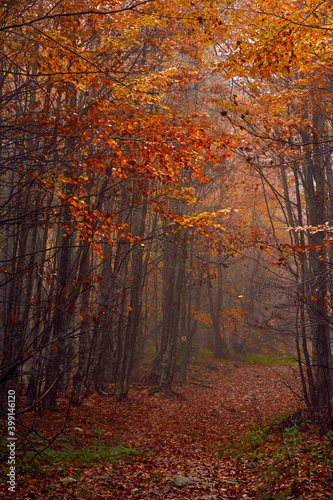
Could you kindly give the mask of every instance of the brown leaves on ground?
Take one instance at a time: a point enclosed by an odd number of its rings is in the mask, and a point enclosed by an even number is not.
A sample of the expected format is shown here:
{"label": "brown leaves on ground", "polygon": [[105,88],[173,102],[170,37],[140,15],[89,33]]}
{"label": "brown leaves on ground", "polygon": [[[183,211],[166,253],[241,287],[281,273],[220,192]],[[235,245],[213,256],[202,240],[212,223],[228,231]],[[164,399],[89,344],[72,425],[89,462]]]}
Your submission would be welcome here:
{"label": "brown leaves on ground", "polygon": [[121,459],[116,463],[95,463],[82,467],[72,462],[60,475],[54,470],[44,474],[28,473],[18,479],[19,498],[71,499],[158,499],[166,500],[190,498],[194,500],[296,498],[333,498],[332,491],[321,485],[320,469],[317,476],[307,477],[308,467],[298,468],[297,477],[290,478],[288,485],[284,483],[286,475],[282,472],[272,490],[272,497],[260,487],[267,479],[262,474],[267,464],[267,456],[262,466],[243,457],[218,456],[217,450],[241,442],[241,438],[255,423],[265,425],[272,417],[296,410],[299,405],[297,368],[288,366],[255,366],[227,364],[219,367],[202,386],[189,384],[177,388],[178,397],[168,398],[159,392],[151,394],[146,384],[136,382],[130,392],[127,400],[116,404],[114,397],[93,395],[80,407],[72,410],[72,418],[63,435],[77,438],[86,445],[90,446],[97,431],[101,440],[107,444],[120,442],[125,446],[137,450],[138,454]]}

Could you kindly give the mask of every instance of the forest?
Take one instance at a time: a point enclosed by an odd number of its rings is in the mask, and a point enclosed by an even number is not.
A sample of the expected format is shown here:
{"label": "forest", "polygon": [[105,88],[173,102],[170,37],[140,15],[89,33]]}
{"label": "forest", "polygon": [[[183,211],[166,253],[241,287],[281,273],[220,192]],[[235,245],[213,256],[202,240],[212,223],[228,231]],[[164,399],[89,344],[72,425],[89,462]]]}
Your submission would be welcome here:
{"label": "forest", "polygon": [[0,352],[1,486],[5,498],[62,499],[243,499],[333,499],[333,359],[332,355],[333,261],[333,3],[329,0],[74,0],[0,0]]}

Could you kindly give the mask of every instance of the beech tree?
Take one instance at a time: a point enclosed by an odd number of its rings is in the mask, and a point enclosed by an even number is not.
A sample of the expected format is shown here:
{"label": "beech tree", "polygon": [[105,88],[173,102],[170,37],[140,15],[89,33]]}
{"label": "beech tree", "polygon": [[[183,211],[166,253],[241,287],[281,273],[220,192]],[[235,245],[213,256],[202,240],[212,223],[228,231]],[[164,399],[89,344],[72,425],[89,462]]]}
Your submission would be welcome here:
{"label": "beech tree", "polygon": [[[0,117],[1,217],[0,263],[1,279],[1,393],[3,398],[9,385],[24,380],[28,405],[55,410],[60,393],[69,392],[71,402],[78,405],[91,389],[103,394],[111,385],[119,401],[127,396],[133,371],[153,330],[156,352],[153,366],[159,386],[168,393],[178,367],[184,382],[195,335],[206,326],[217,357],[222,357],[260,339],[257,328],[266,327],[265,334],[281,329],[294,336],[306,404],[319,408],[328,405],[332,391],[331,311],[331,235],[332,197],[331,132],[330,7],[327,2],[285,5],[265,0],[254,6],[245,1],[221,6],[206,0],[179,2],[134,1],[129,3],[90,1],[62,2],[28,1],[18,4],[15,0],[3,3],[0,29],[1,45]],[[276,284],[283,292],[280,304],[290,303],[287,324],[265,297],[277,301]],[[266,293],[254,291],[260,265]],[[242,334],[236,332],[235,324],[248,325]],[[244,274],[244,258],[254,262]]]}
{"label": "beech tree", "polygon": [[[119,6],[118,2],[108,2],[107,10],[102,2],[49,3],[42,0],[37,2],[8,2],[2,6],[1,43],[2,48],[1,65],[1,198],[2,220],[1,260],[2,284],[1,367],[2,395],[6,393],[7,384],[23,377],[28,379],[27,394],[31,405],[41,404],[48,409],[55,410],[59,391],[72,390],[72,401],[77,404],[93,386],[102,392],[106,383],[113,381],[120,400],[127,394],[143,319],[143,297],[150,249],[155,236],[153,227],[146,224],[155,214],[184,231],[189,221],[168,205],[170,200],[179,198],[185,204],[196,199],[182,183],[210,181],[204,171],[206,166],[214,164],[228,148],[228,137],[214,135],[208,116],[199,110],[188,109],[185,114],[176,97],[200,79],[199,63],[204,65],[202,45],[206,36],[199,14],[206,8],[204,1],[193,6],[195,21],[187,16],[187,5],[143,1]],[[184,278],[181,270],[176,290],[179,297],[184,289]]]}
{"label": "beech tree", "polygon": [[246,14],[229,44],[226,58],[217,62],[217,68],[224,70],[224,75],[232,79],[234,90],[231,103],[223,102],[225,119],[239,129],[244,142],[237,152],[257,171],[260,179],[267,184],[280,206],[280,217],[290,229],[289,243],[271,215],[276,251],[276,264],[289,272],[288,280],[293,279],[293,297],[296,305],[294,313],[294,331],[305,400],[309,406],[320,408],[328,405],[332,391],[332,365],[330,309],[331,265],[330,223],[331,213],[332,166],[331,157],[332,152],[331,121],[331,72],[328,64],[330,51],[327,44],[331,37],[330,7],[326,1],[315,5],[307,3],[286,6],[277,2],[262,2],[254,9],[245,2],[231,8],[230,17]]}

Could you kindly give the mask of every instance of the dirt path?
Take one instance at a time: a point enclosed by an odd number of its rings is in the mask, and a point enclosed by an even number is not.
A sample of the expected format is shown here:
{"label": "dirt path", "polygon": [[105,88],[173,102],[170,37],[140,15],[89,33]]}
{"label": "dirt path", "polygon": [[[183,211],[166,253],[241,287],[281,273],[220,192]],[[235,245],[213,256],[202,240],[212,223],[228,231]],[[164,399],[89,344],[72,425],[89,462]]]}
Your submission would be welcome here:
{"label": "dirt path", "polygon": [[[100,489],[98,498],[111,499],[161,499],[166,500],[190,498],[194,500],[243,499],[254,498],[254,490],[260,479],[248,464],[216,457],[217,444],[234,440],[247,431],[254,422],[265,423],[273,416],[297,407],[297,401],[285,384],[290,384],[296,389],[297,373],[296,368],[275,366],[222,366],[211,378],[212,389],[193,385],[187,386],[184,400],[179,398],[167,399],[158,394],[150,396],[145,385],[136,384],[126,401],[117,407],[114,417],[114,425],[121,430],[121,440],[129,446],[142,449],[142,453],[131,464],[105,470],[100,475],[106,478],[105,489]],[[102,420],[107,419],[109,409],[104,406],[100,416]],[[92,411],[95,403],[91,400],[89,404]]]}
{"label": "dirt path", "polygon": [[[25,473],[18,480],[17,498],[32,498],[36,500],[67,500],[71,499],[104,500],[153,500],[182,500],[188,498],[196,500],[243,499],[255,498],[255,491],[262,480],[259,471],[248,461],[217,457],[217,450],[239,440],[254,423],[263,424],[275,416],[297,408],[297,399],[285,384],[290,384],[296,391],[298,386],[297,368],[278,366],[251,366],[240,364],[228,364],[210,372],[209,381],[203,382],[211,388],[189,384],[177,390],[182,397],[166,398],[161,393],[149,394],[149,385],[137,382],[131,390],[127,400],[116,404],[113,397],[95,395],[87,399],[80,407],[72,408],[71,416],[61,437],[67,443],[76,443],[79,448],[92,448],[96,439],[112,449],[121,443],[125,446],[138,450],[137,454],[117,465],[94,463],[84,467],[72,461],[65,469],[58,472],[54,465],[49,471]],[[38,424],[52,435],[63,420],[66,410],[64,405],[64,411],[56,414],[44,415]],[[65,450],[60,438],[57,445],[58,454]]]}

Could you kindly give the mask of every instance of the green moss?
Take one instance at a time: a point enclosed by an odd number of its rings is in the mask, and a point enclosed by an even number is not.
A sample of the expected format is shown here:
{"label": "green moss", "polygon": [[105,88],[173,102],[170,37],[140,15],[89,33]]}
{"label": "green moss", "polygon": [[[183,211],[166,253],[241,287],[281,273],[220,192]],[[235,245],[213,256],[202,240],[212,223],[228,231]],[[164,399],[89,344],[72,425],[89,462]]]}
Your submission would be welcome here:
{"label": "green moss", "polygon": [[[228,436],[222,439],[222,443],[216,443],[216,454],[222,458],[229,458],[259,471],[261,478],[257,491],[257,498],[264,499],[278,498],[281,500],[290,498],[291,491],[286,487],[280,489],[281,485],[297,483],[299,474],[299,469],[306,462],[309,475],[317,475],[318,466],[322,472],[322,484],[326,481],[330,474],[333,455],[333,432],[328,432],[322,437],[320,427],[310,427],[310,421],[307,425],[294,421],[292,416],[275,418],[268,426],[259,426],[253,425],[250,430],[241,436],[235,435],[233,439]],[[286,421],[289,426],[285,427]]]}
{"label": "green moss", "polygon": [[[86,444],[83,439],[76,438],[73,440],[73,436],[61,437],[57,445],[57,449],[51,448],[44,450],[39,456],[33,451],[26,453],[20,464],[20,471],[23,472],[31,471],[46,472],[53,470],[59,473],[65,472],[69,466],[81,468],[89,467],[97,463],[110,463],[114,464],[126,458],[138,454],[137,450],[120,445],[110,445],[98,440]],[[61,449],[58,449],[60,444]]]}
{"label": "green moss", "polygon": [[271,353],[264,354],[256,353],[250,353],[243,355],[238,355],[234,358],[240,361],[253,365],[273,365],[271,364],[280,365],[290,365],[294,366],[297,365],[297,360],[293,357],[289,355],[279,355]]}

